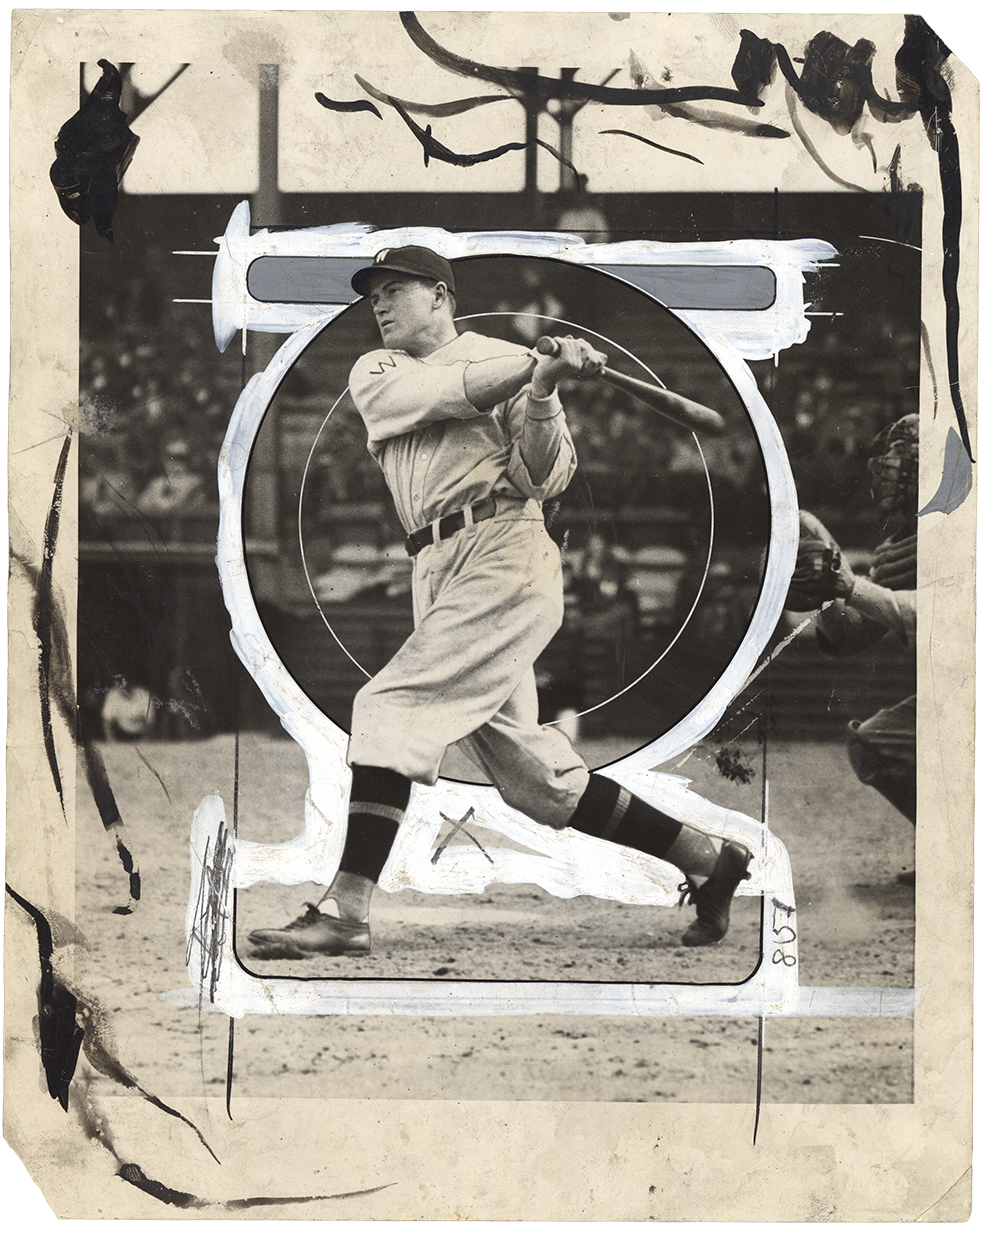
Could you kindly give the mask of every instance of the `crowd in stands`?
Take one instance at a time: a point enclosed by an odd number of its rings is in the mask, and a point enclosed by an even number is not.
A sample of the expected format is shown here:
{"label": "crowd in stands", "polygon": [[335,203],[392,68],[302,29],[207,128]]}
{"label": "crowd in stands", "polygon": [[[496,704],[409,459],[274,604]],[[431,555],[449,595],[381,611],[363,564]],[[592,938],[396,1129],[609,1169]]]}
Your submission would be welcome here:
{"label": "crowd in stands", "polygon": [[[576,643],[605,643],[613,654],[608,682],[569,686],[558,664],[548,671],[547,693],[554,713],[602,700],[617,689],[625,652],[640,638],[654,649],[699,589],[704,591],[699,625],[717,627],[719,643],[736,642],[757,596],[759,561],[734,546],[716,549],[712,575],[703,585],[704,550],[687,541],[684,516],[703,502],[707,464],[718,517],[745,512],[748,486],[764,496],[759,457],[749,433],[695,443],[685,435],[663,434],[662,424],[635,400],[604,384],[566,383],[560,388],[581,465],[571,490],[560,500],[563,510],[597,514],[588,528],[578,522],[565,553],[567,618]],[[123,545],[141,528],[181,543],[208,547],[218,518],[216,462],[244,378],[238,338],[224,356],[214,347],[209,306],[173,303],[166,277],[146,273],[116,287],[81,290],[79,499],[81,544]],[[815,318],[807,344],[751,369],[784,437],[801,503],[846,536],[871,523],[866,471],[869,447],[878,431],[917,406],[918,329],[889,322],[875,312],[841,319]],[[405,589],[407,561],[393,555],[401,538],[378,468],[367,451],[364,429],[347,396],[324,425],[334,394],[292,371],[281,392],[280,488],[292,501],[283,505],[282,539],[298,555],[298,491],[305,483],[317,582],[327,573],[331,600],[345,601],[377,588],[391,601]],[[532,340],[541,316],[559,314],[545,289],[527,287],[510,301],[514,330]],[[698,371],[706,362],[684,360],[664,382],[697,396],[708,377]],[[350,550],[371,547],[373,559],[359,570]],[[128,727],[116,718],[104,729]]]}

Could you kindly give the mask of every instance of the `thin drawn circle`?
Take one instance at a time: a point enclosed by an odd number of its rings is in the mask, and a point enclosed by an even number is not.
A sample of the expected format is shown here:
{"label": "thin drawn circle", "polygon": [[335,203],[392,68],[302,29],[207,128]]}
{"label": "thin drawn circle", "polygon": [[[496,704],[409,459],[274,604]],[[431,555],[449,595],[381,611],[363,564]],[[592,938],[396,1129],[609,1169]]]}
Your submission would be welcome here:
{"label": "thin drawn circle", "polygon": [[[712,560],[715,528],[715,507],[710,475],[698,435],[690,430],[704,467],[709,505],[709,537],[704,569],[696,594],[687,615],[668,644],[650,665],[614,694],[598,703],[574,713],[569,719],[576,719],[602,709],[627,693],[655,669],[680,639],[691,620],[703,594]],[[349,391],[346,387],[332,405],[315,435],[304,465],[299,490],[297,521],[300,555],[309,591],[326,628],[347,657],[361,673],[369,679],[373,676],[353,656],[341,640],[330,623],[315,592],[306,558],[302,521],[305,486],[310,464],[324,430],[337,407]],[[527,312],[482,312],[456,318],[456,323],[482,318],[528,318],[578,329],[618,349],[649,375],[653,382],[665,387],[653,370],[634,354],[612,339],[586,326],[559,318]],[[550,725],[555,721],[542,722]]]}
{"label": "thin drawn circle", "polygon": [[329,410],[314,438],[305,463],[299,491],[299,498],[297,512],[297,523],[300,553],[307,585],[311,596],[327,629],[342,651],[361,673],[370,679],[372,675],[352,656],[330,624],[314,590],[306,559],[302,527],[302,512],[306,478],[312,457],[323,431],[337,407],[349,391],[346,387]]}
{"label": "thin drawn circle", "polygon": [[[714,498],[707,463],[697,434],[691,429],[691,434],[697,447],[704,468],[709,502],[710,524],[708,549],[702,578],[688,614],[670,642],[656,659],[628,685],[600,703],[576,713],[568,719],[578,718],[605,707],[630,690],[647,676],[659,664],[681,637],[692,617],[702,596],[707,580],[712,558],[714,543],[715,519]],[[493,312],[523,318],[533,318],[576,328],[612,345],[626,355],[650,376],[654,382],[665,388],[659,378],[649,367],[633,354],[611,339],[594,330],[572,322],[551,317],[522,312]],[[492,316],[490,312],[463,317],[469,319]]]}

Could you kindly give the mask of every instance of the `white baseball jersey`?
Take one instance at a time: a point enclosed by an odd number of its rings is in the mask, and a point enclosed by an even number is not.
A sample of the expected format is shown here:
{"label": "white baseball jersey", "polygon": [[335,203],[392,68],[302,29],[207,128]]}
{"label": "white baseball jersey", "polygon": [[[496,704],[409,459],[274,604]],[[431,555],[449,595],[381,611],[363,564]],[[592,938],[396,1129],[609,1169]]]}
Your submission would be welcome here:
{"label": "white baseball jersey", "polygon": [[542,500],[563,492],[576,469],[576,456],[557,394],[543,400],[530,397],[528,388],[484,414],[471,405],[465,396],[464,375],[468,362],[528,354],[523,347],[468,331],[420,360],[400,350],[379,349],[363,356],[350,371],[350,392],[368,430],[369,450],[382,468],[407,534],[492,494]]}
{"label": "white baseball jersey", "polygon": [[589,770],[561,732],[539,725],[533,665],[562,622],[562,577],[559,551],[545,530],[540,501],[564,490],[576,466],[575,452],[557,396],[538,400],[525,390],[483,414],[465,398],[464,373],[468,362],[526,353],[521,347],[468,332],[421,360],[397,350],[377,350],[362,357],[351,372],[350,391],[368,430],[370,451],[382,467],[404,527],[409,533],[492,495],[497,498],[497,515],[423,548],[414,559],[413,593],[415,630],[394,658],[356,695],[348,762],[389,768],[424,784],[434,784],[447,746],[458,741],[494,783],[504,800],[542,824],[565,827],[587,785]]}

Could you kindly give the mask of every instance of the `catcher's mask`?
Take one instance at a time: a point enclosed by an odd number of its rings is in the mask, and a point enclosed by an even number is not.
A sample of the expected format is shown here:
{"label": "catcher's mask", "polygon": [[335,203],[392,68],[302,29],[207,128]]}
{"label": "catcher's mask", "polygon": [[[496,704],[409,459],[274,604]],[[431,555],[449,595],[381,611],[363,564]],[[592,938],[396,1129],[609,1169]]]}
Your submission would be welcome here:
{"label": "catcher's mask", "polygon": [[879,514],[884,518],[896,513],[905,517],[915,516],[917,505],[919,450],[919,415],[909,414],[882,430],[873,441],[868,467],[869,486]]}

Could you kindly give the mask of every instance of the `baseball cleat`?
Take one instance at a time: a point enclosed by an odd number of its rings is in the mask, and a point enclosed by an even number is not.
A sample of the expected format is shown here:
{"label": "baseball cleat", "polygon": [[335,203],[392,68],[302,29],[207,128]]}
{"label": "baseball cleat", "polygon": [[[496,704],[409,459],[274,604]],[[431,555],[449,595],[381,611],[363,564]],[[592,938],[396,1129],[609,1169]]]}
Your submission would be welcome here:
{"label": "baseball cleat", "polygon": [[370,925],[347,920],[322,913],[316,905],[306,902],[306,913],[280,929],[261,929],[250,932],[248,938],[252,946],[251,955],[256,958],[273,958],[300,959],[316,955],[339,956],[363,956],[371,952]]}
{"label": "baseball cleat", "polygon": [[682,944],[691,948],[721,942],[729,928],[731,901],[740,882],[750,876],[748,868],[753,855],[747,848],[733,841],[725,841],[721,847],[718,859],[710,877],[698,886],[689,876],[681,889],[681,905],[686,901],[695,907],[697,918],[682,936]]}

